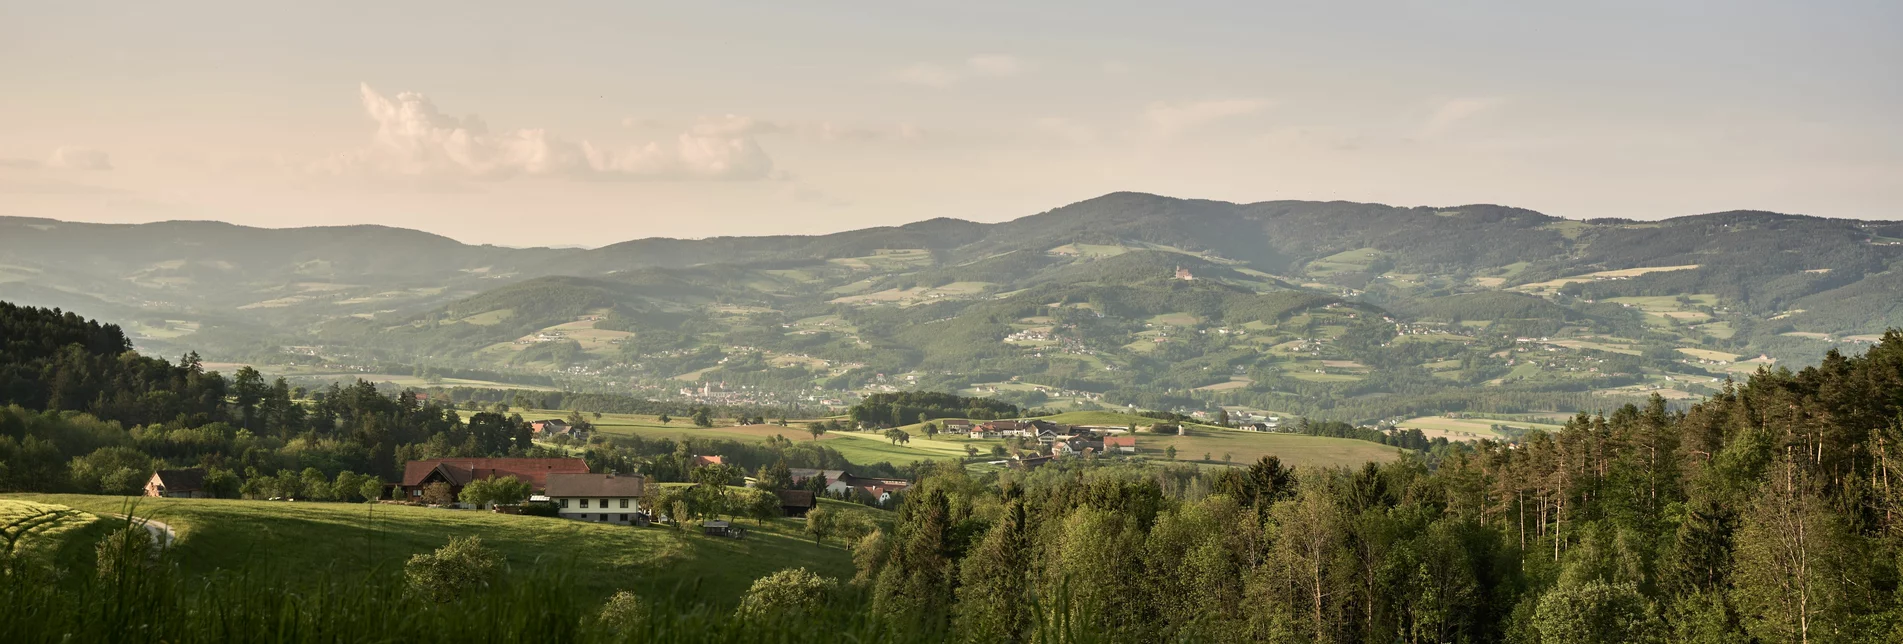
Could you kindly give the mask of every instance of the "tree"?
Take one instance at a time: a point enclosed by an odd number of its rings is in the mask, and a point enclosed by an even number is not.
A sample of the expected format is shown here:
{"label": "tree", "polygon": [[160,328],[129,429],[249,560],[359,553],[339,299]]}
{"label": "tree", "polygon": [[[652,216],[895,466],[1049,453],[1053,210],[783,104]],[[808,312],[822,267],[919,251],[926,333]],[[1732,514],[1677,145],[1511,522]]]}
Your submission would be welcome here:
{"label": "tree", "polygon": [[383,496],[385,486],[383,482],[373,477],[367,477],[361,481],[358,494],[368,502],[375,502],[381,499]]}
{"label": "tree", "polygon": [[1007,505],[1003,518],[986,533],[983,539],[960,565],[962,585],[955,591],[958,599],[954,617],[955,629],[968,642],[1005,642],[1026,641],[1033,626],[1031,587],[1029,576],[1032,551],[1025,524],[1027,518],[1022,500],[1013,499]]}
{"label": "tree", "polygon": [[425,486],[421,498],[422,502],[431,505],[448,505],[456,502],[456,497],[450,485],[441,481]]}
{"label": "tree", "polygon": [[1216,421],[1216,425],[1224,427],[1229,427],[1231,424],[1230,416],[1226,409],[1220,409]]}
{"label": "tree", "polygon": [[836,516],[833,510],[821,507],[813,509],[807,513],[804,531],[814,537],[816,546],[822,543],[824,539],[832,535],[836,526]]}
{"label": "tree", "polygon": [[1177,456],[1177,448],[1173,445],[1168,445],[1165,451],[1166,457],[1169,460],[1175,460]]}
{"label": "tree", "polygon": [[452,537],[446,545],[429,554],[418,554],[411,557],[405,565],[405,577],[410,590],[418,596],[437,603],[445,603],[487,586],[493,576],[501,557],[498,552],[482,545],[480,537]]}
{"label": "tree", "polygon": [[229,469],[214,467],[208,469],[204,485],[205,491],[214,498],[222,498],[226,499],[239,498],[242,483],[236,473]]}
{"label": "tree", "polygon": [[670,424],[672,419],[668,414],[663,413],[658,416],[658,420],[664,424]]}
{"label": "tree", "polygon": [[928,422],[923,425],[922,429],[929,439],[931,438],[935,438],[940,431],[939,427],[934,423]]}
{"label": "tree", "polygon": [[823,605],[838,586],[838,582],[832,578],[822,577],[803,568],[781,570],[755,581],[742,598],[737,613],[740,618],[758,620],[781,620],[814,607]]}
{"label": "tree", "polygon": [[979,454],[979,450],[974,445],[966,445],[964,448],[968,458],[975,458]]}
{"label": "tree", "polygon": [[765,490],[755,489],[747,492],[745,497],[741,502],[745,515],[756,520],[756,524],[761,524],[766,520],[780,517],[783,513],[779,495]]}
{"label": "tree", "polygon": [[694,425],[700,427],[713,427],[712,413],[709,407],[703,406],[694,410],[692,418]]}
{"label": "tree", "polygon": [[1646,598],[1630,583],[1612,584],[1602,580],[1593,580],[1580,585],[1560,584],[1539,598],[1534,620],[1542,644],[1615,644],[1629,642],[1653,642],[1661,640],[1663,627],[1648,613]]}
{"label": "tree", "polygon": [[826,424],[819,422],[809,422],[806,427],[809,434],[816,440],[828,431]]}
{"label": "tree", "polygon": [[519,504],[533,493],[532,485],[513,476],[482,479],[472,481],[465,486],[460,495],[460,501],[480,508],[495,505],[512,505]]}

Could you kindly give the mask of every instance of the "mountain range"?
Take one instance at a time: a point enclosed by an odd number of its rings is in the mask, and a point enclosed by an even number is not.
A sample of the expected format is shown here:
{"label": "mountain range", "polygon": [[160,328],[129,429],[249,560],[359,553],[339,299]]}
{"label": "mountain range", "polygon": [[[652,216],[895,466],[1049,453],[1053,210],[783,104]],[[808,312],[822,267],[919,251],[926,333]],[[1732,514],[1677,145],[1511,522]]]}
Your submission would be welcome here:
{"label": "mountain range", "polygon": [[1571,220],[1505,206],[1403,207],[1347,202],[1279,201],[1243,204],[1117,192],[1000,224],[941,219],[822,235],[633,240],[591,249],[523,249],[470,245],[426,232],[377,226],[260,229],[213,222],[95,224],[0,216],[0,300],[68,309],[121,324],[141,350],[171,355],[188,351],[302,378],[375,373],[449,384],[531,382],[661,396],[738,396],[754,402],[809,401],[885,389],[929,388],[991,394],[1051,406],[1237,407],[1363,420],[1426,413],[1564,413],[1650,392],[1683,399],[1712,392],[1723,377],[1777,364],[1805,364],[1903,325],[1903,222],[1846,220],[1752,211],[1703,214],[1657,221]]}

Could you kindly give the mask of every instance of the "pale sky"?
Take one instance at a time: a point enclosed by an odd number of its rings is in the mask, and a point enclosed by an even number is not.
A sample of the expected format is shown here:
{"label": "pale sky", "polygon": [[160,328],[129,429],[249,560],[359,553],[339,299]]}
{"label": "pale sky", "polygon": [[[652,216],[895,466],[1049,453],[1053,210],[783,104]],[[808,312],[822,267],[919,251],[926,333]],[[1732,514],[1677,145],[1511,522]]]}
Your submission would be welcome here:
{"label": "pale sky", "polygon": [[0,214],[115,222],[205,218],[269,227],[372,223],[423,229],[477,244],[595,246],[638,237],[820,233],[940,217],[999,222],[1121,189],[1244,202],[1274,199],[1354,200],[1406,205],[1507,204],[1567,217],[1658,218],[1741,208],[1885,220],[1903,217],[1903,3],[1893,0],[1727,1],[1097,2],[672,2],[660,3],[380,2],[0,3]]}

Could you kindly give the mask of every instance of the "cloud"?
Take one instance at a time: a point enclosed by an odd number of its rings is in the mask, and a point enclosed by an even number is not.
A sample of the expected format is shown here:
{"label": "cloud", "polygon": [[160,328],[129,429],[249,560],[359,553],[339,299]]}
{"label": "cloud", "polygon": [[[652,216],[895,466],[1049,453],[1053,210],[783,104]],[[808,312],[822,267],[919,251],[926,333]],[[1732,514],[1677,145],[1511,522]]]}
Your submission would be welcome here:
{"label": "cloud", "polygon": [[543,129],[521,129],[493,134],[478,116],[457,117],[442,113],[423,93],[405,92],[389,98],[365,84],[360,86],[362,104],[378,128],[368,148],[336,155],[311,166],[319,173],[499,180],[520,176],[586,179],[675,179],[752,180],[769,178],[773,162],[752,136],[757,130],[756,121],[737,116],[704,117],[672,139],[619,149],[583,141],[569,142]]}
{"label": "cloud", "polygon": [[948,87],[968,79],[986,77],[996,78],[1018,76],[1026,70],[1026,65],[1014,56],[1002,54],[982,54],[972,56],[959,64],[945,64],[925,62],[915,63],[897,71],[894,76],[899,82],[930,87]]}
{"label": "cloud", "polygon": [[70,146],[62,146],[54,151],[47,163],[48,167],[60,169],[101,171],[113,169],[108,155],[105,152],[90,148]]}
{"label": "cloud", "polygon": [[1423,138],[1438,137],[1452,130],[1456,125],[1475,116],[1494,109],[1502,103],[1500,98],[1460,98],[1448,100],[1441,104],[1423,124],[1418,133]]}
{"label": "cloud", "polygon": [[1145,115],[1156,135],[1163,138],[1170,138],[1217,121],[1258,112],[1270,106],[1272,102],[1262,99],[1226,99],[1170,103],[1153,103],[1147,108]]}

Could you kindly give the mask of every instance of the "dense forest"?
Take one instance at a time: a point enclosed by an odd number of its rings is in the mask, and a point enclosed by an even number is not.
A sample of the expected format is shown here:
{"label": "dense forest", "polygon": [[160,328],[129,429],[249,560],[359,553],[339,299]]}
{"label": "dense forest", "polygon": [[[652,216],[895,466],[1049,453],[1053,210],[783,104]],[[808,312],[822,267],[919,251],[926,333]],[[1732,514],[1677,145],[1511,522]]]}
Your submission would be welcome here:
{"label": "dense forest", "polygon": [[1114,641],[1695,642],[1893,642],[1903,638],[1903,596],[1898,593],[1903,517],[1902,464],[1894,453],[1903,437],[1903,335],[1893,331],[1863,357],[1829,356],[1820,366],[1763,373],[1683,412],[1671,412],[1660,400],[1573,419],[1556,433],[1531,432],[1515,445],[1483,441],[1475,451],[1429,464],[1417,459],[1351,469],[1291,471],[1271,457],[1247,468],[1216,471],[1087,463],[980,476],[949,468],[930,474],[908,495],[895,531],[867,536],[856,551],[861,570],[854,582],[871,590],[874,610],[973,642],[1022,640],[1061,613]]}

